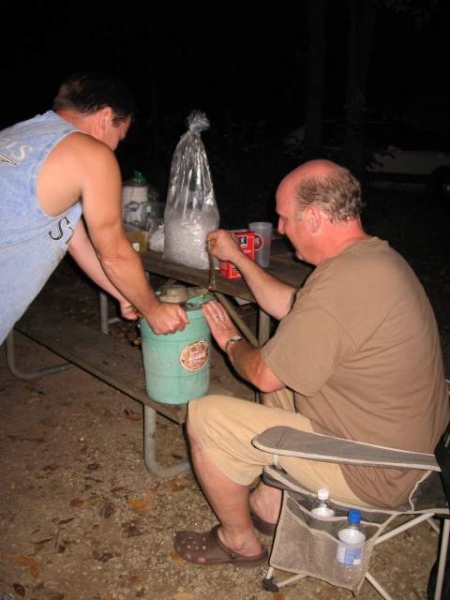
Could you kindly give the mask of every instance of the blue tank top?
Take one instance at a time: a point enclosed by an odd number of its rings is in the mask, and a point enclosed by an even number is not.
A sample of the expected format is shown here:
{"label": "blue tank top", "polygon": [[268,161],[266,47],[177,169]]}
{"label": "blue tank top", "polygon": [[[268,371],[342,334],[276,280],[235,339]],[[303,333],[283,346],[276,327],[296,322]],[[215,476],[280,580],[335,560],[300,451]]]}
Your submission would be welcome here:
{"label": "blue tank top", "polygon": [[0,131],[0,344],[40,291],[65,254],[69,243],[82,212],[80,200],[65,212],[55,217],[49,216],[42,208],[37,197],[36,182],[44,161],[56,145],[69,134],[77,130],[73,125],[62,119],[51,110],[43,114]]}

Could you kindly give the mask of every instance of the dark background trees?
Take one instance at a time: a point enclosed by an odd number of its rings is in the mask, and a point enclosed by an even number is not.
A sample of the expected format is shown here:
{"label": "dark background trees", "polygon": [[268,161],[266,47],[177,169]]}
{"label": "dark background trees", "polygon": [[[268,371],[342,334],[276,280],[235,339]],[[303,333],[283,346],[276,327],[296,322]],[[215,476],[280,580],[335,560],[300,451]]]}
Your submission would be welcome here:
{"label": "dark background trees", "polygon": [[[370,108],[367,96],[372,54],[378,50],[374,47],[378,19],[401,14],[410,19],[397,29],[397,36],[411,36],[412,27],[419,31],[426,30],[437,12],[439,0],[347,0],[338,7],[343,18],[340,30],[347,41],[343,62],[346,67],[346,75],[343,110],[344,116],[344,132],[340,161],[347,165],[360,177],[364,175],[367,159],[364,149],[365,145],[365,117]],[[309,0],[308,5],[309,22],[308,69],[308,83],[306,91],[305,130],[305,156],[314,156],[322,154],[322,117],[325,100],[325,81],[327,77],[325,61],[326,51],[326,24],[331,5],[324,0]],[[383,73],[374,69],[374,76],[383,80]],[[377,34],[381,37],[384,28],[380,27]],[[430,56],[434,61],[438,58]],[[393,92],[391,98],[396,96]]]}
{"label": "dark background trees", "polygon": [[[441,65],[449,55],[450,2],[444,0],[302,0],[293,6],[279,5],[244,16],[235,4],[194,11],[191,6],[151,6],[141,1],[114,9],[110,3],[98,0],[83,8],[52,1],[36,0],[26,9],[11,0],[3,0],[2,22],[8,25],[12,41],[3,56],[1,70],[0,127],[48,109],[61,79],[71,71],[87,68],[101,68],[117,72],[134,91],[140,110],[136,124],[118,154],[125,180],[137,169],[143,172],[164,198],[173,150],[186,127],[185,120],[193,108],[205,111],[212,126],[203,135],[224,225],[237,227],[255,218],[273,218],[273,192],[281,176],[307,156],[321,154],[323,121],[336,120],[347,125],[342,129],[345,152],[341,158],[360,173],[364,165],[364,119],[373,117],[405,117],[423,124],[425,120],[449,124],[446,105],[437,108],[437,101],[450,87]],[[294,131],[303,131],[305,144],[288,148],[286,142]]]}

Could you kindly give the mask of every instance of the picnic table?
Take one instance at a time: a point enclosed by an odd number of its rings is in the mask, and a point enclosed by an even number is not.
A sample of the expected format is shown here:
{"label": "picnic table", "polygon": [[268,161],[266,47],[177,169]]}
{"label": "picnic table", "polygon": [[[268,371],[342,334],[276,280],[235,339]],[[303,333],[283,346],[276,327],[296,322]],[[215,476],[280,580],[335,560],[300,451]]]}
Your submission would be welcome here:
{"label": "picnic table", "polygon": [[[141,352],[138,361],[135,349],[107,334],[111,320],[107,313],[107,295],[100,293],[101,331],[95,330],[46,306],[38,297],[10,333],[6,341],[6,355],[8,367],[16,377],[26,380],[59,373],[73,366],[79,367],[130,397],[142,403],[144,407],[144,457],[147,468],[153,475],[163,478],[173,477],[191,468],[187,460],[170,467],[160,466],[156,459],[156,418],[158,413],[182,426],[186,418],[186,404],[172,405],[154,401],[146,394],[145,377]],[[251,343],[262,344],[269,338],[270,317],[259,308],[258,333],[257,338],[240,317],[233,303],[233,299],[239,299],[245,302],[256,302],[243,279],[228,279],[217,274],[215,296],[224,304],[234,321]],[[14,329],[63,358],[66,363],[32,372],[23,372],[16,365],[14,347]],[[182,283],[207,287],[209,272],[164,260],[161,253],[149,252],[140,253],[145,271]],[[312,269],[296,259],[287,247],[281,243],[274,243],[268,272],[298,288]],[[227,393],[221,387],[211,382],[210,393]]]}

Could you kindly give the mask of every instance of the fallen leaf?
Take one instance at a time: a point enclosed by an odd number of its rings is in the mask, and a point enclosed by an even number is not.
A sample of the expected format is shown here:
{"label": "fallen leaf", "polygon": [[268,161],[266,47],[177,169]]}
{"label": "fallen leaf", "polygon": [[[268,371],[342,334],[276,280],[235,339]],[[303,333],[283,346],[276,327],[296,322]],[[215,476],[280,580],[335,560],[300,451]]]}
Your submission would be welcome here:
{"label": "fallen leaf", "polygon": [[43,470],[47,472],[51,472],[56,470],[60,468],[61,466],[62,465],[53,464],[49,464],[45,466],[44,465]]}
{"label": "fallen leaf", "polygon": [[189,486],[186,484],[180,483],[173,481],[170,482],[170,487],[172,492],[177,492],[182,490]]}
{"label": "fallen leaf", "polygon": [[71,499],[70,503],[69,503],[71,507],[78,507],[83,505],[85,501],[84,500],[79,498],[76,498],[72,500]]}
{"label": "fallen leaf", "polygon": [[45,440],[41,438],[31,438],[16,436],[12,435],[8,435],[8,438],[12,441],[23,441],[34,442],[40,444],[44,442]]}
{"label": "fallen leaf", "polygon": [[25,566],[29,568],[31,576],[34,578],[38,578],[40,573],[39,569],[35,561],[26,556],[20,555],[14,555],[13,559],[15,563],[21,566]]}
{"label": "fallen leaf", "polygon": [[32,542],[36,547],[35,549],[37,553],[38,552],[43,548],[45,544],[51,541],[53,542],[55,540],[55,536],[41,540],[37,542]]}
{"label": "fallen leaf", "polygon": [[126,418],[129,420],[136,421],[140,421],[141,419],[141,415],[130,409],[124,409],[125,418]]}
{"label": "fallen leaf", "polygon": [[181,566],[185,564],[185,563],[184,559],[180,556],[174,548],[172,548],[169,552],[169,556],[175,561],[177,565]]}
{"label": "fallen leaf", "polygon": [[88,476],[86,476],[85,479],[86,480],[92,481],[98,483],[103,483],[103,480],[100,480],[100,479]]}
{"label": "fallen leaf", "polygon": [[31,405],[42,401],[42,399],[37,395],[32,394],[27,400],[26,403],[29,405]]}
{"label": "fallen leaf", "polygon": [[57,550],[58,553],[61,554],[65,552],[67,547],[71,542],[70,540],[65,540],[60,544],[58,545]]}
{"label": "fallen leaf", "polygon": [[33,560],[25,556],[21,555],[14,555],[13,558],[14,562],[19,565],[24,566],[30,566],[30,564],[34,564]]}
{"label": "fallen leaf", "polygon": [[106,552],[100,552],[96,550],[94,550],[92,554],[92,558],[95,560],[105,563],[114,558],[114,553],[105,551]]}
{"label": "fallen leaf", "polygon": [[90,463],[87,465],[87,469],[91,471],[93,471],[97,470],[101,468],[101,466],[99,463],[95,462],[94,463]]}
{"label": "fallen leaf", "polygon": [[151,510],[153,507],[148,503],[138,499],[130,499],[128,502],[132,508],[139,510]]}
{"label": "fallen leaf", "polygon": [[146,492],[145,493],[144,495],[147,501],[149,501],[153,500],[156,495],[158,491],[159,485],[156,486],[156,487]]}
{"label": "fallen leaf", "polygon": [[137,537],[143,534],[138,525],[132,521],[131,522],[122,524],[122,528],[126,536],[126,537],[130,538],[133,537]]}
{"label": "fallen leaf", "polygon": [[74,520],[73,516],[72,518],[69,518],[58,521],[57,523],[59,526],[67,524]]}
{"label": "fallen leaf", "polygon": [[13,587],[15,591],[20,597],[24,597],[26,593],[25,587],[18,583],[14,583],[13,586]]}
{"label": "fallen leaf", "polygon": [[40,573],[40,571],[37,565],[31,565],[30,568],[30,573],[32,577],[36,579],[39,577]]}
{"label": "fallen leaf", "polygon": [[177,460],[181,460],[185,459],[185,456],[182,455],[177,453],[173,453],[171,454],[172,458],[173,458]]}
{"label": "fallen leaf", "polygon": [[102,512],[103,517],[107,519],[111,517],[116,511],[114,504],[112,502],[105,500]]}

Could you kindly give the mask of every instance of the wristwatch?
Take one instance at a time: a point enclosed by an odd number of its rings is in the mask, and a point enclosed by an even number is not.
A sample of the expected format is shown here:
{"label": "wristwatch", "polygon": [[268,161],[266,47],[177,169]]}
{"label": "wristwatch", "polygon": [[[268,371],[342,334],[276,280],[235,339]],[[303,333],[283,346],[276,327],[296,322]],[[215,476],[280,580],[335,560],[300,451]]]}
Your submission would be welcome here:
{"label": "wristwatch", "polygon": [[243,340],[243,337],[239,335],[234,335],[228,339],[225,345],[225,353],[229,354],[228,353],[229,347],[233,344],[239,342]]}

